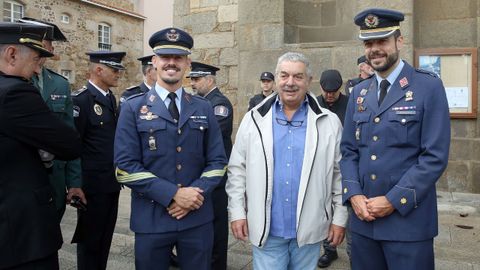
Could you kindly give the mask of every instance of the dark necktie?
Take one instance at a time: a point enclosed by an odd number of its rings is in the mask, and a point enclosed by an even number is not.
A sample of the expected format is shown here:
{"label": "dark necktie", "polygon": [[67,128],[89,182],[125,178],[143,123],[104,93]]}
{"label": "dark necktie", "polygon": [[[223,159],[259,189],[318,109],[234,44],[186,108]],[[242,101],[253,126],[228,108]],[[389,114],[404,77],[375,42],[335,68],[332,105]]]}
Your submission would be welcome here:
{"label": "dark necktie", "polygon": [[380,93],[378,103],[379,107],[380,106],[384,99],[387,93],[387,90],[390,85],[389,81],[385,79],[381,81],[380,86]]}
{"label": "dark necktie", "polygon": [[109,101],[110,105],[114,112],[116,109],[116,102],[114,97],[112,93],[108,92],[106,96]]}
{"label": "dark necktie", "polygon": [[172,117],[175,121],[176,122],[178,121],[179,117],[179,112],[175,102],[176,97],[176,93],[172,92],[171,91],[168,95],[171,101],[168,107],[168,110]]}

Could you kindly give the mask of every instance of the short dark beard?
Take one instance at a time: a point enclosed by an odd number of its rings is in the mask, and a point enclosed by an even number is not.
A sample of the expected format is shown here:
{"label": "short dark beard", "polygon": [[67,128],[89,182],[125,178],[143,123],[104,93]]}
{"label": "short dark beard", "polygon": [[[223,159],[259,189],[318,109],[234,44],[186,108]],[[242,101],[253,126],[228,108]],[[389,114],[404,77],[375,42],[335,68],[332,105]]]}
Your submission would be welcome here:
{"label": "short dark beard", "polygon": [[166,84],[173,85],[177,84],[180,80],[176,79],[170,79],[162,78],[162,81],[166,83]]}
{"label": "short dark beard", "polygon": [[397,61],[399,57],[399,50],[396,50],[396,52],[387,56],[386,63],[382,66],[377,67],[373,66],[372,66],[375,71],[379,72],[383,72],[389,70]]}

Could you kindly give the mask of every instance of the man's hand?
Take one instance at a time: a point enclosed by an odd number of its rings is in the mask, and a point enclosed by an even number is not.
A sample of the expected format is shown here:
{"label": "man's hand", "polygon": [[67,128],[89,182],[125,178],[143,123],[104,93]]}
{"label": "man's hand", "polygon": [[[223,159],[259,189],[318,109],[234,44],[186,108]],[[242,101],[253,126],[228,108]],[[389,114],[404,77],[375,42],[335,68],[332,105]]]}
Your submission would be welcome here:
{"label": "man's hand", "polygon": [[349,199],[351,203],[353,209],[356,215],[360,220],[369,222],[375,220],[375,217],[370,214],[367,208],[367,198],[363,195],[354,195]]}
{"label": "man's hand", "polygon": [[240,220],[232,221],[231,224],[231,229],[233,234],[235,238],[240,240],[247,241],[248,239],[248,226],[247,221],[246,219],[242,219]]}
{"label": "man's hand", "polygon": [[201,193],[204,191],[197,187],[181,187],[183,188],[179,188],[173,198],[174,202],[175,202],[181,207],[190,210],[195,210],[200,208],[203,204],[204,198]]}
{"label": "man's hand", "polygon": [[178,220],[179,220],[186,216],[190,211],[190,210],[181,207],[175,202],[173,202],[167,209],[168,212],[172,217],[177,219]]}
{"label": "man's hand", "polygon": [[395,209],[385,196],[377,196],[379,197],[374,197],[366,200],[366,203],[367,209],[370,215],[376,218],[384,217],[390,215]]}
{"label": "man's hand", "polygon": [[86,204],[87,204],[87,201],[83,192],[81,188],[70,188],[69,187],[67,196],[66,201],[67,204],[70,204],[73,196],[78,196],[83,203]]}
{"label": "man's hand", "polygon": [[345,228],[334,224],[331,224],[329,230],[329,234],[327,239],[330,243],[331,246],[335,246],[335,247],[341,244],[344,238],[345,234]]}

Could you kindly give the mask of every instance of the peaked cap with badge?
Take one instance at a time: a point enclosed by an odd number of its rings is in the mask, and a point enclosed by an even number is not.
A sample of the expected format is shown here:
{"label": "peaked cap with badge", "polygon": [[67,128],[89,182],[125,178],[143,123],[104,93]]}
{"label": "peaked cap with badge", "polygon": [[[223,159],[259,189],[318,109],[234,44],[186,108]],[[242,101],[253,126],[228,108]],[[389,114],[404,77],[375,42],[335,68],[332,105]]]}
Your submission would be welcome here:
{"label": "peaked cap with badge", "polygon": [[368,9],[361,12],[355,16],[354,21],[356,25],[360,26],[359,40],[381,39],[388,37],[394,33],[395,31],[400,29],[400,22],[404,20],[404,14],[400,12],[393,10],[384,9],[376,8]]}
{"label": "peaked cap with badge", "polygon": [[191,49],[194,43],[193,38],[186,32],[180,29],[171,27],[161,30],[155,33],[151,36],[149,40],[149,44],[155,54],[160,55],[187,55],[191,54]]}
{"label": "peaked cap with badge", "polygon": [[215,76],[217,71],[221,70],[220,69],[214,66],[198,62],[192,62],[191,65],[191,71],[187,77],[188,78],[195,78],[207,76],[207,75],[211,75]]}
{"label": "peaked cap with badge", "polygon": [[51,57],[54,55],[48,51],[43,45],[42,40],[46,37],[48,29],[52,27],[21,23],[4,22],[0,22],[0,44],[18,44],[26,46],[39,52],[41,57]]}
{"label": "peaked cap with badge", "polygon": [[[436,184],[447,166],[450,142],[450,121],[448,103],[444,87],[440,79],[410,65],[398,56],[394,63],[384,72],[376,71],[375,75],[357,84],[350,95],[349,105],[346,112],[341,144],[342,203],[349,204],[353,197],[359,195],[369,198],[382,198],[389,202],[389,206],[381,217],[370,221],[356,215],[350,215],[349,223],[352,237],[352,254],[358,254],[352,258],[352,269],[411,269],[434,270],[433,238],[438,235],[438,220],[436,190]],[[404,15],[397,11],[381,9],[369,9],[359,13],[355,18],[355,23],[360,26],[359,38],[364,41],[390,38],[400,27],[400,22],[404,20]],[[385,48],[395,48],[396,42],[389,40]],[[357,259],[366,257],[377,258],[373,260]],[[367,58],[372,51],[366,48]],[[398,260],[397,254],[401,254],[404,259]],[[384,53],[386,58],[393,53]]]}
{"label": "peaked cap with badge", "polygon": [[121,52],[101,51],[98,51],[94,52],[88,52],[85,54],[89,56],[89,61],[93,63],[98,63],[103,64],[114,69],[121,70],[125,70],[125,68],[121,63],[123,58],[126,54],[126,52]]}
{"label": "peaked cap with badge", "polygon": [[17,21],[23,23],[28,23],[36,25],[43,26],[47,27],[47,33],[44,39],[46,40],[53,41],[61,41],[66,43],[67,39],[58,26],[52,23],[32,18],[26,17],[24,17],[21,19]]}
{"label": "peaked cap with badge", "polygon": [[142,66],[148,65],[152,65],[152,57],[155,55],[147,55],[149,56],[144,56],[136,59],[141,62]]}

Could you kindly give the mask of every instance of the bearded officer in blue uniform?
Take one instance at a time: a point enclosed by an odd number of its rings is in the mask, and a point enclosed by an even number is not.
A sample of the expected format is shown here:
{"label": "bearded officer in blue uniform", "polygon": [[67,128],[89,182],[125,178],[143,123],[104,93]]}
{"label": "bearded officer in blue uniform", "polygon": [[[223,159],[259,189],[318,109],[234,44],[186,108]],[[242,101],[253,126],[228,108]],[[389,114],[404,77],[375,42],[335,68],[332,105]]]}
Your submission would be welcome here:
{"label": "bearded officer in blue uniform", "polygon": [[399,55],[404,39],[400,32],[400,21],[404,20],[404,15],[397,11],[381,9],[370,9],[361,12],[355,18],[355,23],[361,27],[359,37],[363,42],[366,56],[375,71],[375,75],[354,87],[347,109],[341,146],[342,153],[341,168],[343,183],[343,201],[352,205],[354,212],[350,217],[352,236],[352,269],[402,269],[411,269],[434,270],[433,238],[438,234],[438,222],[435,184],[447,166],[450,140],[450,128],[449,111],[444,87],[440,79],[428,72],[416,69],[401,59]]}
{"label": "bearded officer in blue uniform", "polygon": [[[70,126],[74,127],[73,112],[73,104],[71,96],[70,84],[66,78],[50,69],[42,66],[41,72],[32,77],[33,84],[39,89],[43,99],[51,111]],[[80,159],[69,161],[53,160],[49,180],[55,192],[55,202],[60,223],[66,208],[66,203],[70,203],[73,196],[79,197],[83,203],[87,203],[81,187],[81,177]],[[42,42],[45,48],[54,54],[54,49],[53,42],[67,42],[67,39],[58,26],[52,23],[31,18],[24,17],[18,22],[28,23],[47,27],[47,34]]]}
{"label": "bearded officer in blue uniform", "polygon": [[77,227],[72,242],[77,244],[78,270],[106,269],[110,247],[118,213],[118,202],[120,187],[115,177],[115,168],[113,162],[113,145],[117,120],[117,108],[115,98],[110,88],[118,86],[118,82],[125,69],[121,62],[126,53],[122,52],[99,51],[86,53],[89,57],[89,70],[90,78],[86,87],[72,93],[74,108],[75,125],[82,138],[83,149],[81,159],[83,188],[87,201],[87,211],[78,210],[78,218]]}
{"label": "bearded officer in blue uniform", "polygon": [[145,93],[149,91],[155,83],[156,79],[156,73],[155,69],[152,64],[152,59],[153,55],[149,55],[142,57],[136,59],[141,62],[142,73],[144,80],[140,85],[131,87],[126,89],[121,95],[120,99],[119,108],[121,105],[128,97],[135,95],[139,93]]}
{"label": "bearded officer in blue uniform", "polygon": [[[216,72],[220,70],[219,68],[206,64],[198,62],[191,62],[191,71],[188,76],[191,80],[192,89],[199,95],[209,100],[214,110],[215,116],[220,126],[226,155],[228,160],[232,150],[232,142],[231,138],[233,125],[233,108],[231,103],[225,95],[220,90],[216,85]],[[214,242],[212,258],[212,270],[225,270],[227,266],[228,232],[228,213],[227,209],[228,203],[228,198],[225,189],[225,185],[227,177],[226,174],[220,184],[215,189],[212,194],[214,210]]]}
{"label": "bearded officer in blue uniform", "polygon": [[213,209],[211,195],[224,176],[227,162],[220,130],[211,105],[206,99],[188,94],[182,87],[182,80],[186,70],[190,65],[189,55],[193,46],[193,40],[189,34],[177,28],[168,28],[152,34],[149,43],[156,55],[151,60],[157,71],[157,80],[155,86],[147,93],[131,97],[123,103],[115,138],[115,158],[117,180],[132,189],[131,228],[135,233],[135,261],[136,269],[169,269],[170,250],[175,245],[177,250],[180,269],[210,269],[213,240]]}

